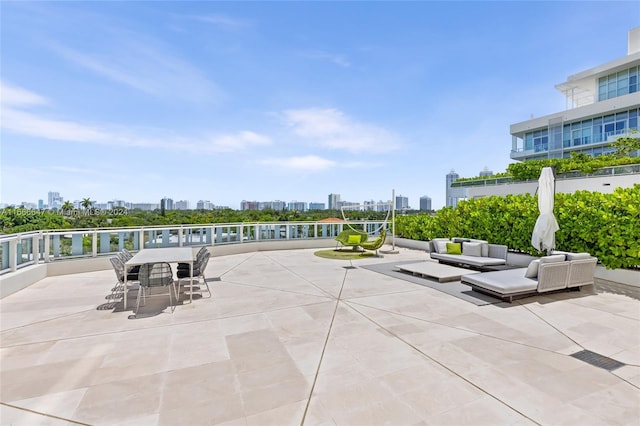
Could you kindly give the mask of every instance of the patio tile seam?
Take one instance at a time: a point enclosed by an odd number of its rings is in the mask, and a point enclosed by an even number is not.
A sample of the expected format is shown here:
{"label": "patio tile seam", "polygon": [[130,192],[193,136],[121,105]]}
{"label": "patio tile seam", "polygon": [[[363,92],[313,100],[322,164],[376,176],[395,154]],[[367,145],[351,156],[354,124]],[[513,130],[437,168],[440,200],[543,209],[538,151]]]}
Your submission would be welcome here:
{"label": "patio tile seam", "polygon": [[393,295],[398,294],[402,294],[414,292],[420,292],[423,290],[419,289],[409,289],[407,290],[401,290],[388,292],[384,292],[372,294],[363,295],[348,297],[341,299],[343,301],[348,301],[358,299],[373,297]]}
{"label": "patio tile seam", "polygon": [[[237,268],[248,261],[254,257],[259,253],[257,252],[252,252],[245,258],[244,259],[228,269],[226,271],[219,275],[221,277]],[[213,267],[210,263],[209,267]]]}
{"label": "patio tile seam", "polygon": [[314,376],[313,382],[308,396],[303,414],[300,424],[302,426],[304,425],[317,382],[320,371],[331,333],[341,300],[341,296],[349,270],[345,270],[339,294],[335,301],[335,305],[331,320],[328,327],[327,332],[318,363]]}
{"label": "patio tile seam", "polygon": [[[279,262],[275,259],[265,254],[265,257],[281,267],[293,275],[299,278],[308,283],[312,286],[316,288],[323,293],[325,293],[331,297],[335,299],[335,296],[329,293],[329,292],[313,283],[313,282],[309,280],[305,277],[297,273],[288,267]],[[341,292],[343,284],[346,279],[346,274],[341,285]]]}
{"label": "patio tile seam", "polygon": [[330,302],[336,299],[328,300],[277,308],[264,311],[260,311],[248,312],[240,314],[224,316],[199,320],[191,320],[177,323],[157,325],[152,326],[110,331],[109,332],[88,334],[44,340],[35,341],[5,346],[1,344],[0,349],[5,349],[51,342],[68,341],[87,338],[105,336],[116,334],[145,331],[143,330],[164,329],[188,325],[193,324],[197,324],[246,316],[252,316],[258,314],[276,312],[293,308],[311,306]]}
{"label": "patio tile seam", "polygon": [[347,303],[347,306],[368,321],[380,328],[384,330],[396,339],[418,353],[425,358],[433,362],[476,389],[501,404],[507,407],[533,423],[540,424],[521,411],[507,403],[483,388],[436,359],[430,356],[411,343],[401,337],[400,336],[374,320]]}
{"label": "patio tile seam", "polygon": [[234,281],[224,281],[225,284],[231,284],[240,286],[249,287],[259,288],[288,293],[317,297],[327,297],[333,300],[337,297],[329,294],[326,296],[316,294],[312,294],[304,292],[295,291],[284,289],[282,289],[260,285],[245,283]]}
{"label": "patio tile seam", "polygon": [[85,313],[91,312],[95,309],[85,309],[87,310],[78,311],[67,314],[44,319],[15,327],[10,328],[6,329],[0,331],[0,336],[8,332],[19,330],[25,327],[36,325],[40,325],[52,321],[66,318]]}
{"label": "patio tile seam", "polygon": [[441,323],[437,321],[430,320],[396,312],[356,302],[350,302],[356,305],[373,309],[390,314],[408,318],[418,321],[437,325],[460,331],[467,332],[471,334],[513,344],[559,355],[565,355],[565,354],[536,346],[488,334],[452,325]]}
{"label": "patio tile seam", "polygon": [[35,414],[51,419],[59,420],[67,422],[78,425],[87,426],[92,426],[89,424],[70,419],[61,417],[51,414],[41,412],[37,411],[27,408],[21,407],[11,404],[4,402],[0,402],[0,404],[17,410]]}
{"label": "patio tile seam", "polygon": [[631,317],[627,315],[623,315],[618,313],[600,309],[594,306],[586,306],[582,304],[572,301],[568,300],[568,303],[572,304],[572,305],[580,307],[584,309],[590,309],[598,312],[608,314],[606,315],[611,315],[624,319],[629,320],[640,323],[640,318],[637,318]]}

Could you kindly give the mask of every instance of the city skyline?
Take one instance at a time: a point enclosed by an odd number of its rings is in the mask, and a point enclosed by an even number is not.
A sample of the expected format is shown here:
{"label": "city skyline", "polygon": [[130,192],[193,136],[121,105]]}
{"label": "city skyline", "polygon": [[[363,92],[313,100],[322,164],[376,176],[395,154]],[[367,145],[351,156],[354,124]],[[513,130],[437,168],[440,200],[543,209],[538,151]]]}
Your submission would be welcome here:
{"label": "city skyline", "polygon": [[324,200],[325,195],[337,190],[347,200],[388,199],[393,189],[409,198],[414,207],[422,194],[430,194],[434,210],[445,205],[444,177],[452,168],[462,177],[476,176],[484,167],[502,173],[511,161],[510,125],[564,109],[565,97],[553,88],[568,75],[625,56],[628,30],[638,25],[638,2],[572,2],[293,2],[271,3],[241,2],[2,2],[1,142],[0,204],[14,204],[39,199],[52,187],[70,200],[99,199],[159,200],[172,194],[193,203],[202,198],[237,209],[242,199]]}
{"label": "city skyline", "polygon": [[[165,210],[208,210],[232,208],[228,206],[217,205],[209,200],[200,199],[196,203],[192,203],[188,200],[179,200],[164,196],[159,202],[141,201],[131,201],[116,199],[104,201],[86,197],[74,200],[65,199],[59,191],[48,191],[46,205],[43,197],[35,201],[24,201],[14,204],[0,204],[0,208],[11,206],[32,209],[61,209],[66,202],[71,203],[74,208],[82,209],[85,198],[89,200],[94,208],[103,209],[110,209],[118,207],[147,210],[161,209],[163,202]],[[303,201],[293,200],[289,201],[275,200],[246,200],[242,199],[239,210],[261,210],[265,209],[284,210],[324,210],[329,208],[327,203],[314,201]],[[363,210],[386,210],[391,204],[391,199],[386,201],[380,200],[366,199],[361,202],[341,200],[340,194],[332,193],[329,198],[333,196],[337,197],[337,203],[332,209],[359,207]],[[396,208],[400,210],[410,209],[408,198],[401,195],[396,195]],[[382,205],[387,206],[382,209]]]}

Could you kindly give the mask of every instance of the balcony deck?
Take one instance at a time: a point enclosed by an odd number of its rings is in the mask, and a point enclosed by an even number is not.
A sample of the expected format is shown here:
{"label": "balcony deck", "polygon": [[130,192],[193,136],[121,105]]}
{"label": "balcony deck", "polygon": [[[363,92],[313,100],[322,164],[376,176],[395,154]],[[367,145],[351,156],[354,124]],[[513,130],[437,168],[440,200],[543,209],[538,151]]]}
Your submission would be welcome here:
{"label": "balcony deck", "polygon": [[[496,302],[479,306],[434,289],[359,267],[379,263],[427,260],[424,252],[400,248],[398,253],[350,262],[317,258],[311,250],[270,251],[215,257],[209,263],[206,276],[221,278],[210,283],[214,297],[194,300],[157,314],[164,298],[148,301],[145,318],[128,319],[132,309],[99,309],[115,280],[113,270],[49,277],[1,301],[0,417],[2,425],[136,424],[304,425],[537,424],[638,424],[640,404],[640,300],[595,289],[528,298],[509,304]],[[594,366],[569,355],[586,349],[626,364],[612,371]]]}

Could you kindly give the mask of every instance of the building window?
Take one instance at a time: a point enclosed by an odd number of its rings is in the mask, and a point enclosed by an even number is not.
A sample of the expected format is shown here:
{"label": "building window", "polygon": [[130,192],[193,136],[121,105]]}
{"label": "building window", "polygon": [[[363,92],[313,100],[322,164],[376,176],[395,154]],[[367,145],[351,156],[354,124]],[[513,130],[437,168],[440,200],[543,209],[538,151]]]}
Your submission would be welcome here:
{"label": "building window", "polygon": [[625,70],[602,77],[598,79],[598,101],[601,101],[629,94],[634,93],[638,90],[638,83],[639,67],[635,66]]}

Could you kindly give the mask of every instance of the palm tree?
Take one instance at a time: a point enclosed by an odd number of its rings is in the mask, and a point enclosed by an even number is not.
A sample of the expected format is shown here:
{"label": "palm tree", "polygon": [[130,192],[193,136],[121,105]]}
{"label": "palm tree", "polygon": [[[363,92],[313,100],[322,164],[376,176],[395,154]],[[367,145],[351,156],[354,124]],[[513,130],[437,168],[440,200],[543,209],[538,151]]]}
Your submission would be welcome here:
{"label": "palm tree", "polygon": [[69,201],[65,201],[62,205],[61,207],[63,215],[70,215],[70,214],[74,208],[73,204]]}
{"label": "palm tree", "polygon": [[81,203],[82,207],[86,210],[87,210],[91,207],[93,203],[90,199],[91,198],[83,198],[82,202]]}

